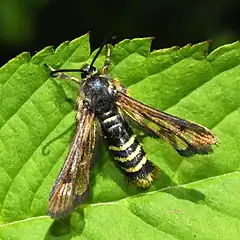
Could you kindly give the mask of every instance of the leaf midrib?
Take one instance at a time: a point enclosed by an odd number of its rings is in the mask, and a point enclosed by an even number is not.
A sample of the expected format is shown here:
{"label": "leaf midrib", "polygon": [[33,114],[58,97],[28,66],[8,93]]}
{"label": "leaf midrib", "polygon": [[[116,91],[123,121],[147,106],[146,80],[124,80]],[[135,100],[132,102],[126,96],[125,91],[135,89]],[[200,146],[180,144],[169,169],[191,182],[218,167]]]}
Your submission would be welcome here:
{"label": "leaf midrib", "polygon": [[[240,171],[234,171],[232,172],[223,174],[199,180],[189,183],[177,185],[169,187],[169,186],[164,188],[145,193],[141,193],[139,194],[133,195],[117,200],[113,202],[112,201],[106,202],[102,202],[90,204],[83,204],[82,207],[93,207],[109,205],[118,204],[119,202],[126,201],[129,199],[136,198],[138,198],[142,196],[151,195],[160,192],[164,192],[168,190],[172,190],[180,188],[189,187],[192,185],[201,183],[205,181],[219,179],[223,178],[226,176],[230,176],[236,174],[240,174]],[[0,227],[7,227],[10,225],[19,224],[23,222],[40,219],[48,219],[51,217],[47,216],[39,216],[35,217],[27,218],[26,219],[15,221],[0,225]],[[224,215],[226,215],[237,220],[239,219],[221,212],[211,208],[214,211],[216,211]],[[210,208],[206,203],[204,205]]]}

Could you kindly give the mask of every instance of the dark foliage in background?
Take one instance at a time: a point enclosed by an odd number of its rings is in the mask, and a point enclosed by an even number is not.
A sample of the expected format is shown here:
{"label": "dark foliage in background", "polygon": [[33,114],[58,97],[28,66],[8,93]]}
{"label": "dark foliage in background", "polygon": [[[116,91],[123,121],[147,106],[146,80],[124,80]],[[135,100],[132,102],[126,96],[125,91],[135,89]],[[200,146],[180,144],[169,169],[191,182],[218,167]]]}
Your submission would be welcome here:
{"label": "dark foliage in background", "polygon": [[63,41],[73,39],[91,30],[91,40],[92,48],[97,48],[108,34],[113,31],[118,38],[117,41],[127,38],[150,36],[154,36],[155,40],[152,47],[155,49],[174,46],[172,45],[182,46],[188,43],[195,43],[210,39],[213,40],[212,48],[227,43],[237,40],[240,35],[239,14],[240,16],[240,2],[237,0],[215,0],[209,1],[205,0],[193,1],[189,0],[177,1],[172,0],[164,1],[159,0],[143,1],[144,0],[102,1],[92,0],[88,1],[70,0],[66,1],[48,0],[42,0],[34,1],[30,0],[16,1],[2,0],[0,3],[0,45],[1,53],[0,64],[2,65],[12,58],[23,51],[29,51],[33,54],[44,47],[50,45],[56,46]]}

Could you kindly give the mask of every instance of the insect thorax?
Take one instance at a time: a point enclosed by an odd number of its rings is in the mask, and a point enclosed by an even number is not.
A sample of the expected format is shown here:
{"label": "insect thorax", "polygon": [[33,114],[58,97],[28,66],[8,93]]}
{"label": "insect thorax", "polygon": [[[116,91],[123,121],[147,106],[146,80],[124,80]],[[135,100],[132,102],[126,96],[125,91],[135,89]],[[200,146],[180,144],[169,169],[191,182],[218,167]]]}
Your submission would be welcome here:
{"label": "insect thorax", "polygon": [[81,91],[83,93],[84,97],[84,104],[92,111],[97,115],[100,115],[112,109],[113,105],[115,105],[116,95],[116,90],[106,77],[103,77],[98,75],[94,75],[92,76],[86,80]]}

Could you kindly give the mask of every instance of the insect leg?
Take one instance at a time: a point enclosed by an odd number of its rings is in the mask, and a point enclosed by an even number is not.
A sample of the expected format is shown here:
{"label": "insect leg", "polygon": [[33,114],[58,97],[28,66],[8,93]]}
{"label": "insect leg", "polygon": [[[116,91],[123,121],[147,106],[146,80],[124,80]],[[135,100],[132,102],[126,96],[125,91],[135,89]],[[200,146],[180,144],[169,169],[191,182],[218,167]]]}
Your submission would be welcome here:
{"label": "insect leg", "polygon": [[110,60],[111,52],[110,46],[107,44],[106,43],[107,54],[106,52],[106,57],[103,67],[101,69],[101,74],[104,75],[105,73],[105,71],[106,73],[110,64]]}

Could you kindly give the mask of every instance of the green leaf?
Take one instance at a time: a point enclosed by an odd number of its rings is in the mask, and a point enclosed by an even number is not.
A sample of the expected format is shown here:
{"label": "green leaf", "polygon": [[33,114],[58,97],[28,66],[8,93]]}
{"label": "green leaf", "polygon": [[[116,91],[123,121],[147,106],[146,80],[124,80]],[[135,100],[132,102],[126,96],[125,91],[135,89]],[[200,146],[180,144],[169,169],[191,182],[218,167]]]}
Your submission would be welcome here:
{"label": "green leaf", "polygon": [[[240,112],[240,43],[236,42],[219,48],[207,55],[208,42],[178,48],[176,47],[150,52],[151,38],[125,40],[115,45],[112,51],[112,65],[109,75],[118,80],[127,87],[130,95],[149,105],[180,117],[194,121],[211,129],[218,136],[220,144],[214,148],[214,154],[187,158],[181,157],[167,144],[161,140],[147,136],[143,137],[142,142],[148,157],[161,169],[160,176],[148,190],[138,190],[126,184],[123,176],[115,166],[104,144],[97,157],[92,171],[90,196],[86,204],[80,206],[69,216],[61,220],[53,220],[46,216],[49,192],[68,152],[69,146],[74,133],[75,114],[74,105],[68,99],[75,100],[79,87],[68,81],[50,78],[43,64],[47,63],[56,68],[79,68],[85,63],[91,61],[89,39],[88,34],[74,40],[61,44],[55,51],[49,46],[32,57],[27,53],[23,53],[10,61],[0,69],[0,207],[0,239],[132,239],[240,239],[240,190],[239,186],[240,176],[240,163],[239,159],[240,149],[240,130],[239,126]],[[97,68],[101,66],[105,58],[103,52],[96,63]]]}

